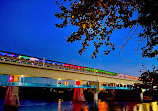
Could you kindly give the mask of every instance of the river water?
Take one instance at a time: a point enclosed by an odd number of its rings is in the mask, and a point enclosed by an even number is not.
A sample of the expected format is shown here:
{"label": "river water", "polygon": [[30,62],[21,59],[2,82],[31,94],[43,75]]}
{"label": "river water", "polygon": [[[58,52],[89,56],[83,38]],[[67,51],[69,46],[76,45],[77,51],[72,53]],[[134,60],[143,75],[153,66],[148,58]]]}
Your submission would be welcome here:
{"label": "river water", "polygon": [[[44,100],[20,100],[20,106],[18,110],[19,111],[97,111],[93,109],[93,102],[78,102],[68,101],[64,101],[60,99],[58,100],[60,101],[48,102]],[[146,103],[130,102],[111,102],[99,101],[98,103],[98,107],[99,107],[98,111],[158,111],[157,108],[157,102]],[[3,111],[4,109],[4,99],[0,99],[0,111]]]}

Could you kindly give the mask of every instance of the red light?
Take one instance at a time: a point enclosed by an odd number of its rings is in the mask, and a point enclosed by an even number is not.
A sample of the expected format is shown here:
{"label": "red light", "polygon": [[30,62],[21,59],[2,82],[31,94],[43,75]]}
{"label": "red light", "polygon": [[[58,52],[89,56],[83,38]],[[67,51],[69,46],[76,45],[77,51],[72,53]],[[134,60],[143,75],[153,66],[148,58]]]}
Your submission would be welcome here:
{"label": "red light", "polygon": [[76,85],[80,85],[80,81],[76,81]]}
{"label": "red light", "polygon": [[9,82],[13,82],[13,76],[11,75],[9,75]]}

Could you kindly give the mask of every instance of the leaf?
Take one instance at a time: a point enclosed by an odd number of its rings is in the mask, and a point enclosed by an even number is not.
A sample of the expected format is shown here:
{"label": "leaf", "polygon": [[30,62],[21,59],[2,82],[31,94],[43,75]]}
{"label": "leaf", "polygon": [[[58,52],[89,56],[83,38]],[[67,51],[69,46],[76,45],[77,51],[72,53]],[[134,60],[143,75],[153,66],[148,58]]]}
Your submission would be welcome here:
{"label": "leaf", "polygon": [[[142,57],[151,57],[149,58],[155,57],[158,55],[158,51],[154,50],[153,46],[157,46],[158,42],[155,37],[157,37],[158,33],[157,10],[156,11],[158,4],[157,0],[153,0],[151,1],[147,0],[131,1],[133,0],[128,1],[120,0],[90,0],[92,1],[86,0],[81,0],[79,1],[75,0],[70,3],[70,7],[66,4],[66,5],[59,6],[60,11],[54,14],[59,19],[61,19],[65,22],[57,24],[56,25],[55,23],[56,27],[61,28],[72,25],[74,26],[78,26],[78,32],[75,32],[77,33],[71,35],[69,39],[69,42],[73,42],[78,40],[82,40],[83,37],[90,41],[94,41],[96,37],[103,38],[103,39],[98,40],[103,42],[107,46],[106,48],[110,48],[110,50],[115,50],[114,46],[112,45],[109,47],[109,42],[111,35],[115,29],[130,28],[132,29],[136,25],[141,26],[143,31],[138,34],[140,35],[133,35],[148,41],[146,43],[142,44],[141,45],[141,49],[143,50]],[[89,32],[85,29],[89,29],[90,27],[93,29],[94,33],[90,34],[87,33]],[[94,50],[99,52],[98,49],[102,44],[101,45],[99,41],[99,46],[96,45]],[[84,43],[83,47],[82,54],[85,50],[84,46],[86,43]],[[107,55],[110,52],[106,52]],[[57,1],[55,2],[59,5]],[[118,39],[120,39],[119,37],[118,35]],[[134,15],[134,17],[131,16]],[[67,1],[65,0],[68,3]]]}

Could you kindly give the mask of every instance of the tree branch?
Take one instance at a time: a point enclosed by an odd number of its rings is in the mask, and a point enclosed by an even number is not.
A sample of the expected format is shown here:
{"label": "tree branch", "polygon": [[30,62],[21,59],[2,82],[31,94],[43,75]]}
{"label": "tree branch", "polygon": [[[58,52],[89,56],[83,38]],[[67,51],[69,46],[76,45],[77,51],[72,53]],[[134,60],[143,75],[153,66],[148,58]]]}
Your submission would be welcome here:
{"label": "tree branch", "polygon": [[[127,43],[132,37],[135,32],[136,32],[138,25],[139,24],[137,24],[135,29],[131,36],[127,39],[125,43],[120,47],[119,56],[121,59],[129,62],[134,62],[132,61],[131,61],[121,58],[121,54],[120,54],[123,47],[124,49],[124,47]],[[126,39],[128,36],[127,34],[127,36]],[[130,31],[131,31],[131,30],[130,29]],[[129,33],[128,32],[128,34],[129,34]]]}

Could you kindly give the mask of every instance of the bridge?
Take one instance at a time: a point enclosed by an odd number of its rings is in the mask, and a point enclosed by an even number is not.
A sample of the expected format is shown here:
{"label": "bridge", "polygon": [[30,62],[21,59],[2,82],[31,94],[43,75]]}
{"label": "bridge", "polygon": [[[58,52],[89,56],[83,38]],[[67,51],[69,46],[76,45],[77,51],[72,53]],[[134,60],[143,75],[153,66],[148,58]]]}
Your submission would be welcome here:
{"label": "bridge", "polygon": [[[120,74],[112,72],[106,71],[90,68],[68,64],[63,63],[49,60],[32,57],[19,54],[12,53],[3,51],[0,51],[0,75],[9,75],[13,76],[14,80],[16,77],[16,80],[10,81],[0,82],[0,86],[4,86],[25,87],[40,87],[69,88],[87,88],[96,89],[92,92],[96,94],[101,90],[106,89],[119,89],[128,90],[132,89],[132,85],[139,82],[137,77],[127,75],[123,74]],[[35,77],[50,78],[56,80],[57,80],[57,84],[49,84],[25,83],[19,82],[19,79],[21,79],[21,77]],[[66,81],[71,80],[76,81],[75,83],[71,85],[67,84],[58,84],[58,80],[59,82],[60,80],[64,80]],[[77,84],[77,81],[80,81],[80,82],[81,83]],[[97,96],[94,97],[97,99]],[[86,83],[90,82],[89,83],[89,84]],[[15,89],[18,90],[18,88]],[[81,84],[84,83],[86,84]]]}
{"label": "bridge", "polygon": [[104,71],[78,66],[68,64],[64,64],[60,62],[55,62],[43,59],[32,57],[27,56],[23,56],[19,54],[10,53],[2,51],[0,51],[0,74],[17,75],[21,76],[20,75],[32,77],[42,77],[60,79],[58,78],[62,79],[88,81],[93,81],[111,83],[122,84],[131,85],[138,82],[138,77],[131,76],[127,75],[114,73],[106,71]]}
{"label": "bridge", "polygon": [[37,66],[33,66],[29,64],[23,64],[14,62],[6,61],[0,61],[0,74],[5,74],[19,76],[24,75],[22,76],[35,77],[43,77],[57,79],[68,79],[73,80],[90,81],[102,82],[111,83],[124,84],[131,85],[139,81],[135,80],[134,80],[123,78],[118,78],[114,76],[106,76],[94,74],[91,74],[89,71],[88,73],[84,72],[61,69],[60,67],[55,68],[47,67]]}

